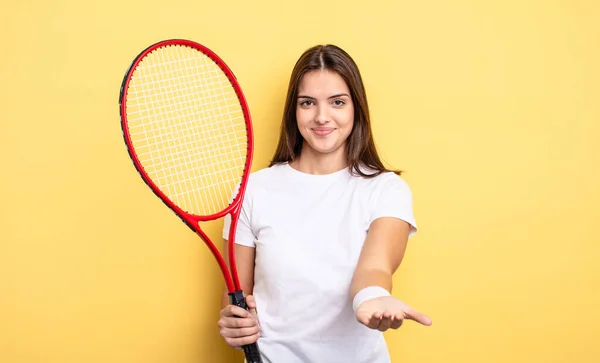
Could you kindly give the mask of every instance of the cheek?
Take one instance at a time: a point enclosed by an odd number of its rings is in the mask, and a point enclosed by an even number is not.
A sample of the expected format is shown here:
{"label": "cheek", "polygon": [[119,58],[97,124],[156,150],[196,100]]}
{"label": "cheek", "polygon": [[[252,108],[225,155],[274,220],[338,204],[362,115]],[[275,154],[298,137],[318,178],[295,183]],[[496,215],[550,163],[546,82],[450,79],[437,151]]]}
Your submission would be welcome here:
{"label": "cheek", "polygon": [[342,122],[344,126],[351,128],[354,122],[354,113],[352,109],[349,110],[345,110],[345,111],[342,116],[341,114],[340,122]]}
{"label": "cheek", "polygon": [[296,117],[297,123],[300,128],[304,127],[310,124],[313,119],[311,112],[309,110],[299,109],[296,112]]}

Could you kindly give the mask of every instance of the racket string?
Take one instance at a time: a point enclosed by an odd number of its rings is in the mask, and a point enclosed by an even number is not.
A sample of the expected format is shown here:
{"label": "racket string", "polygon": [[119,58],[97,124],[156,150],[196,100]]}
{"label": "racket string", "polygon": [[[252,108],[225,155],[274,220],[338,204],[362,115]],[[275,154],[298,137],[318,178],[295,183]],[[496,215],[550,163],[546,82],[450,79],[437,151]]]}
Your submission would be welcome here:
{"label": "racket string", "polygon": [[182,47],[171,47],[176,52],[159,52],[160,56],[149,57],[141,62],[132,80],[128,94],[128,114],[132,140],[139,151],[140,162],[155,184],[171,199],[183,209],[196,215],[207,215],[217,213],[229,204],[244,172],[248,144],[246,124],[238,98],[228,79],[213,61],[193,49],[197,56],[191,57],[185,55],[191,51]]}
{"label": "racket string", "polygon": [[[166,180],[166,177],[162,177],[159,175],[167,175],[172,178],[176,177],[179,178],[176,183],[181,184],[185,184],[190,181],[197,181],[197,175],[194,176],[187,179],[180,179],[187,174],[186,171],[179,170],[175,171],[170,171],[176,167],[166,167],[168,168],[157,170],[153,170],[149,168],[144,170],[148,172],[153,172],[157,181],[162,181]],[[218,171],[214,171],[214,170],[210,173],[206,172],[204,173],[206,177],[215,176],[224,172],[233,172],[238,170],[237,167],[225,169],[222,169],[222,164],[217,162],[210,165],[216,168],[217,166],[219,167]],[[237,178],[227,180],[228,183],[232,180],[239,180]],[[239,162],[244,162],[246,159],[240,159]],[[208,185],[203,188],[212,187],[212,185]],[[198,189],[202,189],[203,187],[199,185]],[[186,192],[190,192],[187,189]]]}
{"label": "racket string", "polygon": [[[228,113],[229,119],[233,119],[230,108],[225,109]],[[223,98],[226,99],[227,97],[224,92],[223,88],[220,88],[221,93]],[[245,158],[245,155],[242,154],[241,150],[238,149],[240,159],[241,158]],[[229,124],[232,129],[232,132],[236,133],[235,132],[234,125],[235,124],[231,123]],[[232,139],[227,139],[231,145],[231,140]],[[213,71],[216,72],[216,71],[213,67]],[[236,145],[240,145],[238,144],[233,144]],[[234,147],[233,146],[233,145],[230,146]]]}
{"label": "racket string", "polygon": [[[202,62],[202,73],[209,75],[206,77],[196,77],[199,75],[196,73],[194,74],[195,78],[199,78],[199,81],[202,81],[208,91],[207,93],[212,100],[215,95],[215,83],[210,83],[213,85],[212,90],[209,84],[209,80],[218,79],[220,74],[222,79],[222,74],[220,70],[216,78],[215,75],[205,71],[212,69],[216,71],[216,67],[214,67],[214,63]],[[213,195],[218,194],[222,204],[227,204],[229,196],[223,194],[222,188],[224,181],[225,176],[219,173],[217,168],[213,168],[216,175],[220,177],[222,183],[216,185],[218,189],[219,193],[214,193],[208,195]],[[213,135],[212,139],[215,139],[217,135],[218,135],[223,143],[223,134],[214,132],[215,129],[209,128]],[[216,145],[212,144],[207,144],[209,145],[208,149],[212,151],[215,154]],[[212,103],[203,102],[201,105],[205,106]],[[219,98],[217,98],[217,102],[214,102],[218,105],[221,103]],[[223,86],[219,87],[223,95]],[[222,99],[224,100],[230,98],[224,96]],[[213,67],[207,67],[207,65],[211,65],[212,63]],[[212,198],[208,198],[210,199],[212,205],[213,200]],[[237,179],[241,179],[241,173]],[[230,118],[229,121],[235,121]],[[223,172],[231,170],[229,169],[223,171]],[[223,159],[220,156],[219,159]]]}
{"label": "racket string", "polygon": [[[208,201],[212,209],[216,211],[219,201],[221,205],[227,203],[227,196],[223,196],[220,186],[226,182],[223,177],[223,175],[218,172],[218,168],[214,167],[215,163],[206,163],[202,169],[196,174],[205,180],[208,179],[211,185],[219,188],[219,193],[208,193],[207,190],[211,186],[203,188],[199,186],[202,184],[197,184],[193,192],[204,192],[205,201]],[[204,141],[215,140],[218,135],[222,143],[223,139],[222,133],[215,133],[215,127],[206,127],[201,131],[205,134],[203,138]],[[213,105],[213,103],[207,101],[205,97],[199,99],[199,104],[203,109],[203,114],[207,114],[214,118],[219,117],[215,114],[211,114],[211,110],[214,110],[214,107],[205,107],[208,105]],[[214,156],[218,156],[219,159],[223,159],[224,155],[217,152],[215,143],[209,142],[204,142],[205,150],[209,150]],[[203,80],[206,87],[209,90],[208,94],[211,99],[213,90],[209,89],[208,82],[219,78],[217,77],[202,77],[198,80]],[[215,179],[220,179],[217,186],[214,181],[212,180],[211,176],[215,176]],[[205,70],[206,62],[204,62],[202,72],[206,74]],[[209,123],[204,126],[213,125],[218,125],[218,123]],[[194,78],[198,78],[197,73],[193,73]],[[210,155],[204,159],[210,161]],[[215,200],[216,197],[221,199],[218,201]],[[182,194],[174,194],[174,197]],[[220,85],[221,90],[224,87]],[[207,133],[211,136],[206,136]],[[231,119],[228,121],[235,121]],[[231,168],[225,169],[230,170]]]}

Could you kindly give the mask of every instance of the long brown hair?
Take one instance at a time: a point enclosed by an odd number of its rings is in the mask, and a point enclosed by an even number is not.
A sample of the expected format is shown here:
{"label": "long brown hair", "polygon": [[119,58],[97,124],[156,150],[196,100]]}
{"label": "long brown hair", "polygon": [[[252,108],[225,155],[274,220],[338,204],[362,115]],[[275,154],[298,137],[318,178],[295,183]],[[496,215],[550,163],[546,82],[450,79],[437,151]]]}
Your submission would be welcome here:
{"label": "long brown hair", "polygon": [[[364,177],[373,177],[387,171],[392,171],[400,176],[401,171],[386,169],[380,159],[375,146],[370,125],[370,116],[365,89],[359,69],[353,59],[342,49],[334,45],[317,45],[306,50],[297,61],[292,72],[288,87],[278,145],[269,166],[290,162],[300,154],[304,141],[297,126],[296,113],[296,107],[299,85],[305,73],[315,70],[321,70],[325,69],[336,72],[344,79],[350,90],[352,101],[354,105],[354,125],[347,141],[347,159],[350,170],[355,172]],[[360,167],[365,167],[373,171],[373,174],[365,174]]]}

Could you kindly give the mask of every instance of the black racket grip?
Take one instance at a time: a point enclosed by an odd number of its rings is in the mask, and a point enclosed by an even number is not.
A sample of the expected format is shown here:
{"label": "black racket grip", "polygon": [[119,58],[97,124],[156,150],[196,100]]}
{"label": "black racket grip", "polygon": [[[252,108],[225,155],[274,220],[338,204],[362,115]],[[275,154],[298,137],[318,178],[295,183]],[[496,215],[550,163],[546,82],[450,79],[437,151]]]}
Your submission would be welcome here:
{"label": "black racket grip", "polygon": [[257,343],[251,343],[253,344],[246,345],[242,347],[243,350],[245,354],[246,359],[246,363],[262,363],[262,361]]}
{"label": "black racket grip", "polygon": [[[261,357],[259,348],[257,342],[250,344],[242,346],[246,359],[246,363],[261,363],[263,362]],[[244,294],[242,290],[238,290],[233,293],[229,293],[230,301],[232,304],[243,308],[248,310],[248,308]]]}

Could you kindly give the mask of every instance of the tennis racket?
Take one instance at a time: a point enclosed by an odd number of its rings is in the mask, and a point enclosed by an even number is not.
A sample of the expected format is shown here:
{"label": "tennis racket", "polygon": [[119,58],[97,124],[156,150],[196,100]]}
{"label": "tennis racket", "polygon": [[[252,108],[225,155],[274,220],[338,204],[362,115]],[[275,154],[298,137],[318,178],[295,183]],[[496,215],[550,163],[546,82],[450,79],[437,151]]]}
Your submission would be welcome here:
{"label": "tennis racket", "polygon": [[[143,50],[134,60],[127,71],[121,86],[119,100],[122,131],[127,149],[135,167],[146,184],[186,225],[199,235],[212,252],[223,274],[231,303],[248,309],[237,273],[234,244],[236,227],[243,200],[253,155],[253,137],[251,119],[246,101],[235,76],[222,59],[204,46],[190,40],[172,39],[158,42]],[[219,219],[231,214],[228,244],[230,273],[224,259],[215,245],[200,227],[199,222]],[[242,346],[248,363],[262,363],[258,344]]]}

